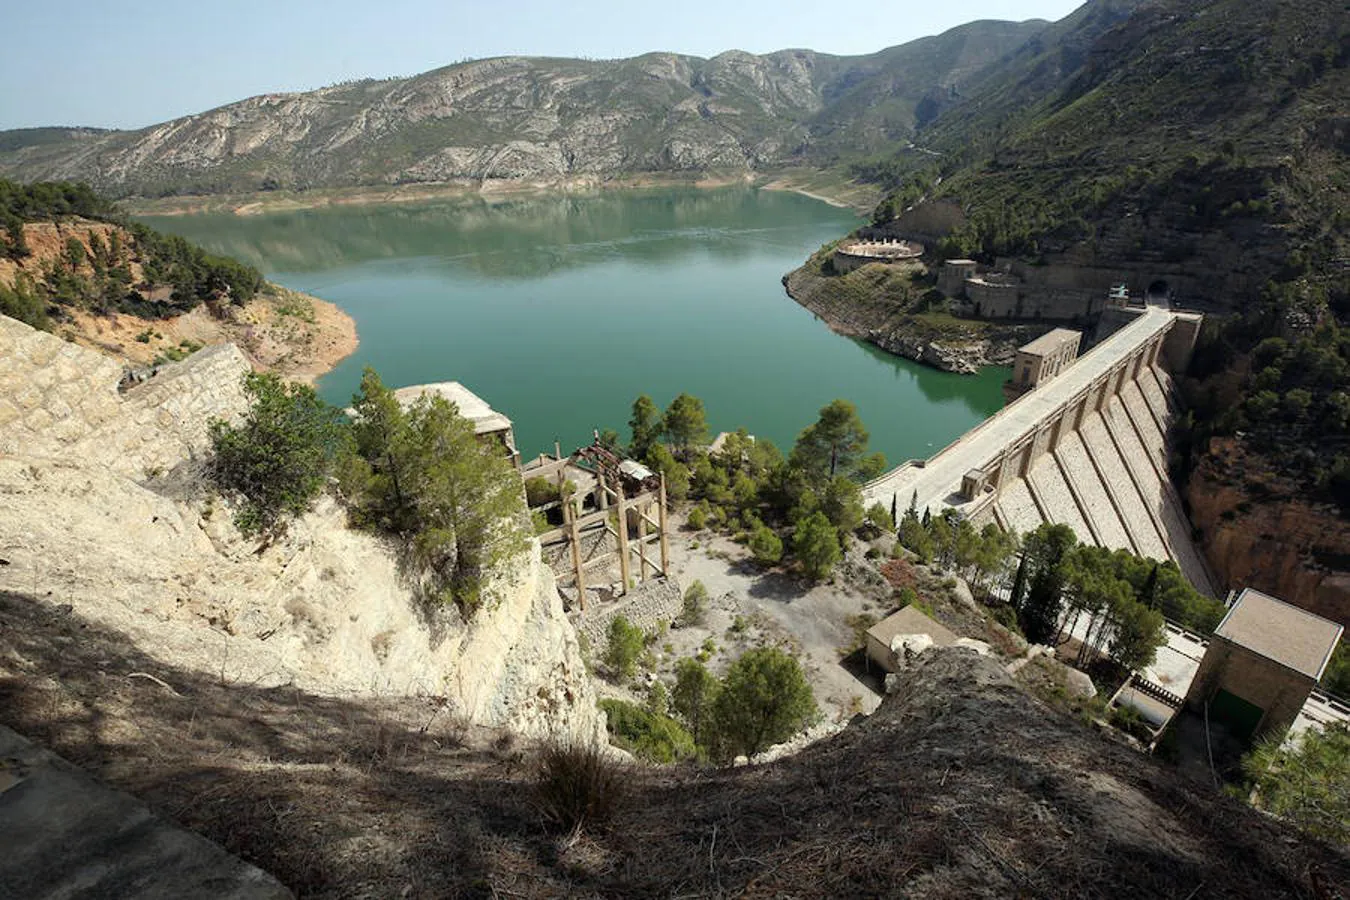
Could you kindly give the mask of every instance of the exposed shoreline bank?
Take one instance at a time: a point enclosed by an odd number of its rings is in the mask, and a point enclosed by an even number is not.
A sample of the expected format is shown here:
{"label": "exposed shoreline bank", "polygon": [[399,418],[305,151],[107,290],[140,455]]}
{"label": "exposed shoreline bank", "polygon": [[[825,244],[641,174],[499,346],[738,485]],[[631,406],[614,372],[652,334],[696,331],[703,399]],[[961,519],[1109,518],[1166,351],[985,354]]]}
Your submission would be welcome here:
{"label": "exposed shoreline bank", "polygon": [[170,216],[210,213],[230,213],[241,216],[332,207],[413,203],[439,200],[492,201],[551,194],[589,195],[618,190],[656,190],[672,188],[717,189],[738,186],[797,193],[833,206],[866,213],[881,194],[879,187],[851,182],[841,176],[821,172],[789,171],[772,173],[709,174],[691,176],[657,173],[611,178],[585,176],[550,180],[520,179],[482,180],[478,179],[398,185],[316,189],[311,191],[281,191],[122,200],[121,205],[133,215]]}
{"label": "exposed shoreline bank", "polygon": [[[814,258],[782,278],[787,295],[822,320],[832,331],[845,336],[864,340],[889,353],[947,372],[971,375],[988,366],[1011,366],[1017,348],[1048,330],[1049,326],[1018,324],[1005,325],[979,321],[911,314],[882,296],[869,303],[856,304],[853,293],[843,290],[840,283],[844,276],[825,276],[811,270]],[[856,271],[862,276],[871,266]]]}

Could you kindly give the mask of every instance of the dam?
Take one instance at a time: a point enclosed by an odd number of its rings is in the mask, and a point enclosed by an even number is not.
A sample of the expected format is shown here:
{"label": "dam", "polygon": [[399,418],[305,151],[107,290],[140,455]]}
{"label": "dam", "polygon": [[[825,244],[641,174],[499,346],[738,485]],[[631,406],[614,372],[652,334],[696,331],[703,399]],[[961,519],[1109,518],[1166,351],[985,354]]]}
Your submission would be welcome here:
{"label": "dam", "polygon": [[1150,305],[1143,308],[1110,310],[1107,314],[1128,321],[1080,357],[927,460],[911,460],[863,486],[864,501],[904,510],[910,506],[936,514],[953,508],[980,528],[989,522],[1022,534],[1046,522],[1068,524],[1082,542],[1176,563],[1195,588],[1213,597],[1221,590],[1192,538],[1191,528],[1167,470],[1167,430],[1179,409],[1171,373],[1185,371],[1203,316]]}

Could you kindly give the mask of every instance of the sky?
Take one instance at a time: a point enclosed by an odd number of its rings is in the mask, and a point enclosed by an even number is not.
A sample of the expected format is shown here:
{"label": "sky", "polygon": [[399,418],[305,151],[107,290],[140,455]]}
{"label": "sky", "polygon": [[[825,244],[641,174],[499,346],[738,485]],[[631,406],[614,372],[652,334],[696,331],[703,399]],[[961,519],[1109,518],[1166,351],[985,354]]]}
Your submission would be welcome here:
{"label": "sky", "polygon": [[[40,0],[0,0],[4,50],[0,55],[0,129],[52,125],[138,128],[267,92],[306,90],[357,78],[411,75],[463,60],[513,54],[600,58],[625,57],[659,49],[708,57],[732,48],[758,53],[799,46],[837,54],[869,53],[979,19],[1060,19],[1082,0],[950,0],[944,3],[844,3],[800,0],[679,0],[660,4],[638,0],[325,0]],[[849,20],[845,9],[868,9],[859,20]]]}

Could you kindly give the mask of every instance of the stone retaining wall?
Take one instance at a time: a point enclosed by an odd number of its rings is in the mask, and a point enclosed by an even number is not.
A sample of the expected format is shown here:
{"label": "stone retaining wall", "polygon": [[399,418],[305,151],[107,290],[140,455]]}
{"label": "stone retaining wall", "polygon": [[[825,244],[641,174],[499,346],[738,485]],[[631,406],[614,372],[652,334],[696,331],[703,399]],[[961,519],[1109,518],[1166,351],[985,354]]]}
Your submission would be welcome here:
{"label": "stone retaining wall", "polygon": [[116,389],[124,368],[118,361],[0,315],[0,454],[63,458],[106,467],[121,474],[140,477],[150,470],[166,468],[201,451],[207,443],[207,422],[214,417],[231,418],[247,407],[241,380],[250,364],[233,344],[210,347],[182,361],[161,367],[155,377],[123,394]]}
{"label": "stone retaining wall", "polygon": [[657,578],[638,585],[617,601],[600,607],[592,607],[575,621],[577,632],[588,640],[591,647],[596,648],[605,646],[609,625],[616,616],[623,615],[632,624],[647,632],[655,631],[663,624],[669,624],[682,612],[683,596],[679,583],[671,579]]}

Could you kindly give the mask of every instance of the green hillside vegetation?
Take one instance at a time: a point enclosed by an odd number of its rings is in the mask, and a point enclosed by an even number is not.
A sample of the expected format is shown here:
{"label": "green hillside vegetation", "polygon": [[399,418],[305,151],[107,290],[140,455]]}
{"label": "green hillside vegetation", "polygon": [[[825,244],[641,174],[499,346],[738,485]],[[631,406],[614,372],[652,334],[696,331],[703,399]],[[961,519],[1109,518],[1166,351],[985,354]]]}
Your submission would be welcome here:
{"label": "green hillside vegetation", "polygon": [[[785,457],[772,442],[752,437],[744,427],[730,434],[717,452],[706,452],[707,427],[701,400],[681,393],[663,414],[649,396],[641,395],[634,401],[627,454],[665,475],[667,495],[676,503],[691,502],[686,521],[694,529],[716,529],[751,547],[758,561],[768,566],[781,562],[786,547],[792,547],[791,559],[810,580],[826,579],[841,556],[849,534],[865,526],[870,518],[862,503],[860,485],[885,470],[884,454],[868,452],[869,434],[852,403],[837,399],[821,409],[819,419],[802,430],[790,455]],[[610,431],[612,443],[617,444],[618,436]]]}
{"label": "green hillside vegetation", "polygon": [[968,95],[921,130],[915,142],[926,152],[906,149],[856,172],[892,186],[874,219],[883,227],[914,203],[944,200],[959,204],[967,220],[936,248],[940,256],[972,255],[989,263],[1002,254],[1050,264],[1065,254],[1103,261],[1181,263],[1198,271],[1240,269],[1252,289],[1209,298],[1231,316],[1211,316],[1185,390],[1193,413],[1182,436],[1188,471],[1213,435],[1242,433],[1280,471],[1350,510],[1350,456],[1345,449],[1350,363],[1341,330],[1350,318],[1350,282],[1343,262],[1350,257],[1350,154],[1344,99],[1350,95],[1350,21],[1343,4],[1324,0],[1252,4],[1229,0],[1143,3],[1093,0],[972,80]]}
{"label": "green hillside vegetation", "polygon": [[[121,312],[152,320],[184,313],[211,299],[243,305],[265,285],[260,272],[231,258],[213,255],[177,236],[163,234],[126,218],[114,203],[82,183],[42,182],[26,185],[0,178],[0,255],[21,263],[33,254],[25,235],[24,224],[39,222],[75,223],[82,220],[117,225],[105,239],[91,232],[84,241],[71,235],[58,259],[46,259],[37,273],[20,272],[12,285],[0,285],[0,311],[42,329],[74,308],[100,313]],[[170,288],[168,298],[151,300],[148,295],[160,287]],[[131,264],[139,264],[142,278],[137,283]]]}
{"label": "green hillside vegetation", "polygon": [[[928,197],[957,199],[971,216],[968,226],[952,236],[951,252],[1034,255],[1098,237],[1105,218],[1166,208],[1175,226],[1243,233],[1256,223],[1282,226],[1306,254],[1344,229],[1345,169],[1335,163],[1345,144],[1326,128],[1327,116],[1349,89],[1350,31],[1342,6],[1333,2],[1244,4],[1235,0],[1212,0],[1202,4],[1093,2],[1035,37],[1004,61],[982,72],[970,98],[933,122],[917,139],[929,153],[905,152],[866,174],[890,180],[899,194],[943,179]],[[1185,247],[1130,247],[1133,254],[1184,252]],[[898,210],[884,205],[882,220]]]}

